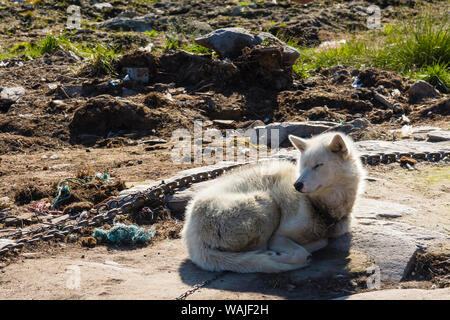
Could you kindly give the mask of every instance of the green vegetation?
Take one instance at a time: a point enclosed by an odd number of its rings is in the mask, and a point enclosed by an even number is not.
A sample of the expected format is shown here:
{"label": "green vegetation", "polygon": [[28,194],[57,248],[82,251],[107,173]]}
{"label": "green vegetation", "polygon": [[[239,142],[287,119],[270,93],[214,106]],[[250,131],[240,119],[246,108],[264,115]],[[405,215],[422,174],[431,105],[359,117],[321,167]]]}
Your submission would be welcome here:
{"label": "green vegetation", "polygon": [[423,171],[418,177],[418,179],[423,180],[424,180],[430,185],[450,182],[450,166],[445,166],[447,167],[437,168],[428,168]]}
{"label": "green vegetation", "polygon": [[203,46],[199,45],[195,43],[189,43],[187,44],[183,44],[181,47],[181,49],[192,53],[199,54],[206,54],[211,53],[214,51]]}
{"label": "green vegetation", "polygon": [[177,49],[180,45],[180,41],[178,39],[174,39],[169,37],[166,37],[165,46],[165,50]]}
{"label": "green vegetation", "polygon": [[59,47],[60,39],[51,34],[41,40],[36,42],[37,41],[25,42],[21,42],[12,47],[7,53],[0,54],[0,58],[3,59],[17,57],[21,57],[27,60],[38,57],[46,53],[54,53]]}
{"label": "green vegetation", "polygon": [[86,54],[88,52],[88,59],[93,67],[96,74],[110,74],[115,75],[116,73],[115,63],[117,58],[119,55],[115,48],[110,48],[102,44],[99,44],[92,48],[88,47],[84,49]]}
{"label": "green vegetation", "polygon": [[0,54],[0,59],[5,59],[19,57],[23,58],[25,60],[36,58],[46,53],[52,53],[58,50],[58,49],[69,50],[82,57],[86,58],[91,64],[95,73],[100,74],[114,74],[115,72],[114,63],[119,54],[116,49],[100,44],[96,44],[95,46],[83,44],[77,44],[70,41],[69,37],[62,35],[56,35],[50,34],[38,41],[22,42],[17,44],[7,51],[7,52]]}
{"label": "green vegetation", "polygon": [[160,34],[155,30],[154,29],[150,31],[146,31],[143,33],[151,37],[156,37]]}
{"label": "green vegetation", "polygon": [[444,92],[448,92],[450,84],[449,80],[450,76],[449,72],[450,54],[449,16],[445,14],[432,14],[429,10],[414,19],[399,25],[386,24],[383,29],[364,34],[360,38],[355,37],[337,48],[321,49],[300,49],[301,55],[294,66],[294,70],[300,77],[308,77],[308,71],[320,67],[328,67],[341,64],[357,67],[357,68],[370,66],[398,72],[413,79],[423,79],[435,85]]}

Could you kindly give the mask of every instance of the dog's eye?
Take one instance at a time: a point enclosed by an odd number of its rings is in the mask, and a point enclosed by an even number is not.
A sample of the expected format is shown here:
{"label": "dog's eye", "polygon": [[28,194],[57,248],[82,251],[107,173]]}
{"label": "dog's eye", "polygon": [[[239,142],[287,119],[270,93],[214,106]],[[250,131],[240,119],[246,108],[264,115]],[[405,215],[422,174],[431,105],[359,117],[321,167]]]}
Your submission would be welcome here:
{"label": "dog's eye", "polygon": [[321,163],[316,165],[312,168],[314,169],[318,169],[317,168],[323,165],[323,163]]}

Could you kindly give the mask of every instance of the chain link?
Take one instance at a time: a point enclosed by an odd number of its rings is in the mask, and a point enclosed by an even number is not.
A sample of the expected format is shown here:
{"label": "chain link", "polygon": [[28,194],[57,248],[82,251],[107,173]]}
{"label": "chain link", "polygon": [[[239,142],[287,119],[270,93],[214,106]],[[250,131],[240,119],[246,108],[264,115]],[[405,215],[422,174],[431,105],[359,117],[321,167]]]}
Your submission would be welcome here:
{"label": "chain link", "polygon": [[221,272],[213,277],[193,286],[175,299],[176,300],[184,300],[190,295],[191,295],[203,287],[204,287],[209,284],[225,275],[227,273],[225,272]]}

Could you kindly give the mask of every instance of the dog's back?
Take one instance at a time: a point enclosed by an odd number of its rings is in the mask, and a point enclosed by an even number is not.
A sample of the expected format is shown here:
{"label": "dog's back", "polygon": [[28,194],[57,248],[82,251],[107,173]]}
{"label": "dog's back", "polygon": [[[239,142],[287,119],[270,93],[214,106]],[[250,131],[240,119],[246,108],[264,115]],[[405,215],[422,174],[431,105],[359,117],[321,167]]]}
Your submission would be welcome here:
{"label": "dog's back", "polygon": [[218,179],[206,189],[200,191],[188,205],[186,212],[185,225],[181,234],[186,242],[191,260],[203,268],[211,271],[226,270],[241,272],[279,272],[281,267],[284,271],[292,269],[292,266],[280,265],[271,259],[266,251],[268,242],[278,225],[280,220],[279,201],[274,200],[285,199],[282,195],[292,194],[292,185],[295,178],[295,164],[285,161],[267,161],[254,165],[250,165],[236,169]]}

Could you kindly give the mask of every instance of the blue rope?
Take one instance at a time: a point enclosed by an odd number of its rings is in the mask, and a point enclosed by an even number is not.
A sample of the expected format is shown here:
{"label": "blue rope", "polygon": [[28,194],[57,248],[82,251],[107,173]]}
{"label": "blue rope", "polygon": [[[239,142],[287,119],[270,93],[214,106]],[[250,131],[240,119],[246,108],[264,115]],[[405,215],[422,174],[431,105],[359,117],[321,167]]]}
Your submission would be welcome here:
{"label": "blue rope", "polygon": [[126,225],[121,223],[114,225],[111,229],[107,231],[103,229],[95,229],[92,236],[101,242],[105,242],[107,240],[113,243],[133,245],[137,243],[141,243],[145,244],[149,242],[155,235],[155,231],[151,229],[147,229],[141,228],[135,225]]}

